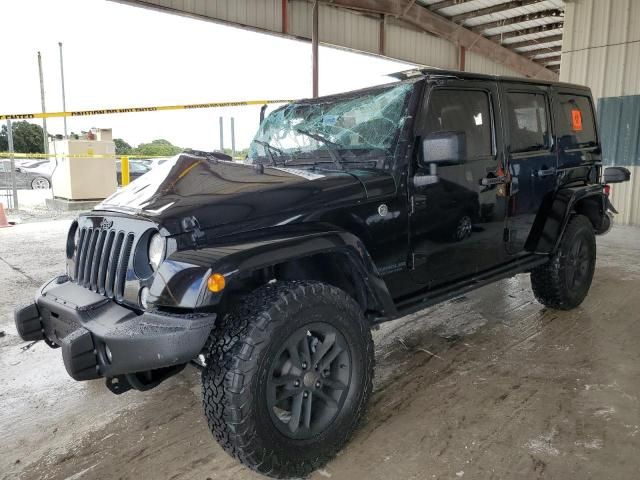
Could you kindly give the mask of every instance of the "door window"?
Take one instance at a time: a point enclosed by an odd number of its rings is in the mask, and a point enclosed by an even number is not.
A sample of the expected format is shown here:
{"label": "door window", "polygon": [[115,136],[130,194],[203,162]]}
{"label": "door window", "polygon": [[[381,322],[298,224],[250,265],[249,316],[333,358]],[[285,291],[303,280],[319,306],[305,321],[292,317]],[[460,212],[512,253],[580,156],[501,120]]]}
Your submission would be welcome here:
{"label": "door window", "polygon": [[507,115],[509,123],[509,139],[512,153],[531,152],[549,149],[549,128],[547,102],[545,94],[514,92],[508,92],[507,96]]}
{"label": "door window", "polygon": [[558,96],[560,103],[560,116],[558,128],[559,141],[562,147],[575,148],[592,146],[597,144],[594,115],[590,99],[586,96],[582,96],[569,94],[559,94]]}
{"label": "door window", "polygon": [[426,121],[426,135],[441,132],[462,132],[466,145],[466,158],[471,159],[492,155],[492,133],[489,98],[487,92],[476,90],[437,89],[431,94]]}

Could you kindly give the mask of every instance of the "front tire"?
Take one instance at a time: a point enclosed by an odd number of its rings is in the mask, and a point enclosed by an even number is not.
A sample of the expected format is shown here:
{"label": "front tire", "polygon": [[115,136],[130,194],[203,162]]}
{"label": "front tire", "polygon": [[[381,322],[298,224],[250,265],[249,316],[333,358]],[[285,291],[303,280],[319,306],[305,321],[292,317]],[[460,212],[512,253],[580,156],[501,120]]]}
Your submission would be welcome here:
{"label": "front tire", "polygon": [[355,430],[363,414],[372,389],[374,354],[370,328],[357,303],[342,290],[321,282],[275,282],[260,288],[244,299],[236,310],[223,318],[212,334],[202,375],[204,408],[211,431],[224,449],[253,470],[278,478],[303,477],[322,466],[340,450]]}
{"label": "front tire", "polygon": [[569,221],[557,251],[546,264],[536,268],[531,272],[532,289],[537,300],[544,305],[551,308],[563,310],[570,310],[580,305],[588,293],[592,280],[595,268],[596,254],[596,243],[592,224],[586,216],[580,215],[575,215]]}

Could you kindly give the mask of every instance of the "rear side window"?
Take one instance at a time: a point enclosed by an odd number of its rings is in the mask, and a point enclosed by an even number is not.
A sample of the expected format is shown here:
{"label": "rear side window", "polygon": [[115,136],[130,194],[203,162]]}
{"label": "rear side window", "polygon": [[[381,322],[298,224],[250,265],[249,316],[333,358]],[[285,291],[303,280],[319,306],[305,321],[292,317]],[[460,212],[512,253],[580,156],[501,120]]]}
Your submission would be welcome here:
{"label": "rear side window", "polygon": [[426,135],[441,132],[450,132],[454,131],[464,133],[466,145],[467,158],[470,159],[492,155],[492,137],[491,114],[488,94],[484,91],[469,90],[437,89],[431,94],[426,121]]}
{"label": "rear side window", "polygon": [[512,153],[527,152],[532,152],[540,150],[546,150],[550,148],[548,112],[546,95],[537,93],[508,92],[506,96],[507,100],[507,116],[509,124],[509,137]]}
{"label": "rear side window", "polygon": [[559,110],[558,134],[560,146],[566,148],[578,148],[592,146],[597,144],[595,123],[592,105],[589,97],[569,94],[559,94],[560,109]]}

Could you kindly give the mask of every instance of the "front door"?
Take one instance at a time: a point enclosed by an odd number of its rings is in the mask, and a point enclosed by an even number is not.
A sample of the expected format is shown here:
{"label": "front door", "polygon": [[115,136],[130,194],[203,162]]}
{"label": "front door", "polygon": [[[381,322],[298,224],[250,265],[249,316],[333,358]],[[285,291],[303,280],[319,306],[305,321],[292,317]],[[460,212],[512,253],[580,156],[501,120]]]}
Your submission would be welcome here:
{"label": "front door", "polygon": [[413,280],[423,287],[432,288],[485,270],[503,262],[507,256],[503,240],[506,202],[505,187],[497,181],[504,173],[501,166],[501,128],[496,127],[496,114],[499,108],[497,84],[491,81],[459,81],[451,80],[427,90],[428,100],[419,122],[418,133],[421,139],[452,137],[459,139],[460,158],[451,162],[430,163],[424,160],[425,153],[421,147],[414,174],[430,180],[421,185],[413,185],[411,193],[412,212],[410,221],[413,268]]}
{"label": "front door", "polygon": [[504,83],[502,88],[503,108],[507,134],[506,146],[511,184],[509,190],[507,249],[512,255],[523,251],[537,214],[545,198],[550,198],[556,187],[557,169],[557,155],[553,140],[550,116],[550,105],[548,87],[513,83]]}

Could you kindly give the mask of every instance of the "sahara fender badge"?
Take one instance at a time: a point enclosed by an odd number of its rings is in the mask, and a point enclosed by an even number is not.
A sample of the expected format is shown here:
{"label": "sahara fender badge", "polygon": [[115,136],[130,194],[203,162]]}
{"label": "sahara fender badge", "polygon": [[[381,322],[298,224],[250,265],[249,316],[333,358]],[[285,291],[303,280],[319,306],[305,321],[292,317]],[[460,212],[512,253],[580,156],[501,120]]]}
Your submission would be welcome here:
{"label": "sahara fender badge", "polygon": [[378,208],[378,213],[381,217],[385,217],[388,214],[389,210],[387,205],[385,204],[381,204]]}

